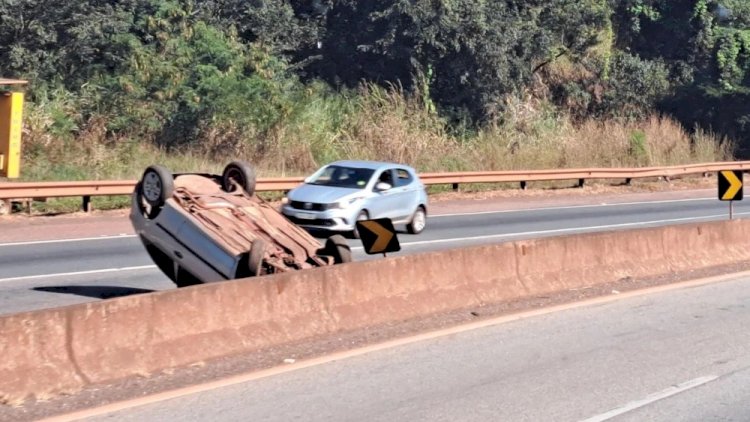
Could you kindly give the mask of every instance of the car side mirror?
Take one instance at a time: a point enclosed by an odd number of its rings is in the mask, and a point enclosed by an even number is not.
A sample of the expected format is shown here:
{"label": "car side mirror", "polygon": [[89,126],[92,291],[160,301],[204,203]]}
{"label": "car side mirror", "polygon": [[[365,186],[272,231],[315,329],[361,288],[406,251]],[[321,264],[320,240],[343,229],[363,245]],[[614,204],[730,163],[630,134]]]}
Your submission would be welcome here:
{"label": "car side mirror", "polygon": [[389,184],[385,182],[379,182],[375,185],[375,189],[379,191],[386,191],[392,188],[393,187]]}

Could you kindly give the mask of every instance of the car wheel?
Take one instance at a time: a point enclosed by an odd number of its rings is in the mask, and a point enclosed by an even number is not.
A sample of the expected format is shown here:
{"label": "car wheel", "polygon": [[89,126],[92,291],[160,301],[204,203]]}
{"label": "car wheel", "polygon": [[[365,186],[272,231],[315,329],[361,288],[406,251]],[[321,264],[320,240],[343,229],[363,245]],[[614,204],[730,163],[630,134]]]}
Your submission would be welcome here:
{"label": "car wheel", "polygon": [[351,250],[349,245],[344,237],[340,235],[331,235],[326,241],[324,250],[324,254],[334,257],[334,263],[337,264],[348,263],[352,261]]}
{"label": "car wheel", "polygon": [[250,276],[257,276],[261,275],[262,270],[263,266],[263,261],[265,257],[266,246],[266,242],[262,239],[258,239],[254,240],[249,253],[248,256],[247,268]]}
{"label": "car wheel", "polygon": [[172,196],[174,189],[174,179],[172,173],[167,168],[157,165],[151,165],[145,170],[141,179],[140,187],[139,191],[142,198],[150,206],[149,217],[151,218],[155,217],[167,200]]}
{"label": "car wheel", "polygon": [[233,161],[225,167],[222,177],[222,187],[225,191],[230,192],[234,191],[235,187],[234,183],[236,183],[250,195],[254,195],[256,186],[256,176],[255,169],[248,163],[244,161]]}
{"label": "car wheel", "polygon": [[424,207],[420,205],[414,213],[410,222],[407,226],[407,229],[410,234],[417,234],[421,233],[424,229],[426,225],[426,213]]}
{"label": "car wheel", "polygon": [[[369,216],[368,212],[363,210],[357,215],[356,220],[357,221],[361,221],[368,220]],[[352,237],[359,240],[360,236],[356,226],[356,221],[355,224],[354,228],[352,232]]]}

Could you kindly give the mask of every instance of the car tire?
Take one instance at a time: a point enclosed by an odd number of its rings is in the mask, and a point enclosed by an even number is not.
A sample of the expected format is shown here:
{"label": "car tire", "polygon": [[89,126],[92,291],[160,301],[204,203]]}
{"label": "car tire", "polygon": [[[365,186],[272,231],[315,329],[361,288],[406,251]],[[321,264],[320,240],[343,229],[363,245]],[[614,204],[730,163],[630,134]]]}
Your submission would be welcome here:
{"label": "car tire", "polygon": [[352,237],[355,239],[360,239],[360,236],[358,231],[356,227],[356,221],[368,220],[369,219],[369,215],[367,211],[363,210],[357,215],[354,228],[352,232]]}
{"label": "car tire", "polygon": [[351,249],[345,238],[341,235],[336,234],[329,237],[326,241],[324,252],[325,255],[332,256],[334,260],[334,264],[339,264],[352,262],[352,258]]}
{"label": "car tire", "polygon": [[249,253],[248,254],[247,269],[250,276],[257,276],[261,275],[265,256],[266,247],[266,243],[263,239],[257,238],[259,239],[254,240]]}
{"label": "car tire", "polygon": [[149,206],[150,210],[148,214],[148,218],[154,218],[160,211],[168,199],[172,196],[174,189],[174,179],[170,170],[162,166],[156,165],[150,165],[143,173],[138,191],[140,196]]}
{"label": "car tire", "polygon": [[411,221],[407,225],[407,229],[408,233],[413,234],[418,234],[422,232],[426,226],[426,212],[424,207],[421,204],[416,210],[412,217]]}
{"label": "car tire", "polygon": [[255,194],[256,182],[256,173],[254,167],[247,162],[243,161],[233,161],[225,167],[222,176],[222,187],[226,192],[230,192],[234,191],[234,184],[231,182],[234,181],[242,187],[247,194],[251,196]]}

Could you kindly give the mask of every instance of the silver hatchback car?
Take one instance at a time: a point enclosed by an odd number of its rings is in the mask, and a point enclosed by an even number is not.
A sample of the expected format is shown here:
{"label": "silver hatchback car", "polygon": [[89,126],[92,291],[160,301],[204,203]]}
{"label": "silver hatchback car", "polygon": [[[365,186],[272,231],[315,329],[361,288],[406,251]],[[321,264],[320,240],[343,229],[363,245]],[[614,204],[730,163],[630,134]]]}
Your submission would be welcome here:
{"label": "silver hatchback car", "polygon": [[284,201],[281,212],[291,221],[304,228],[340,232],[351,232],[355,238],[359,236],[356,229],[356,221],[383,218],[390,218],[394,224],[405,224],[409,233],[416,234],[420,233],[425,229],[428,205],[428,196],[424,185],[413,168],[401,164],[369,161],[337,161],[323,167],[307,178],[302,185],[290,191]]}

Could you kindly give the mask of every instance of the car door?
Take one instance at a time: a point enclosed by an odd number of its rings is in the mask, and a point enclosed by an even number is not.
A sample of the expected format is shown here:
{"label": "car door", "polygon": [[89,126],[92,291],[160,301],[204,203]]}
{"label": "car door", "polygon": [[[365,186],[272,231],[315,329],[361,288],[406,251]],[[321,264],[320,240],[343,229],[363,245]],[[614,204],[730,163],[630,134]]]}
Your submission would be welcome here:
{"label": "car door", "polygon": [[[394,168],[388,168],[375,175],[376,181],[375,186],[373,186],[373,196],[369,201],[368,208],[371,219],[382,218],[388,218],[393,219],[400,212],[396,209],[399,205],[399,196],[395,187]],[[385,191],[378,191],[376,185],[382,181],[389,183],[393,187]]]}
{"label": "car door", "polygon": [[394,214],[392,218],[395,220],[408,220],[416,209],[418,200],[417,185],[413,176],[407,169],[401,168],[393,168],[394,187],[392,196],[394,197]]}

